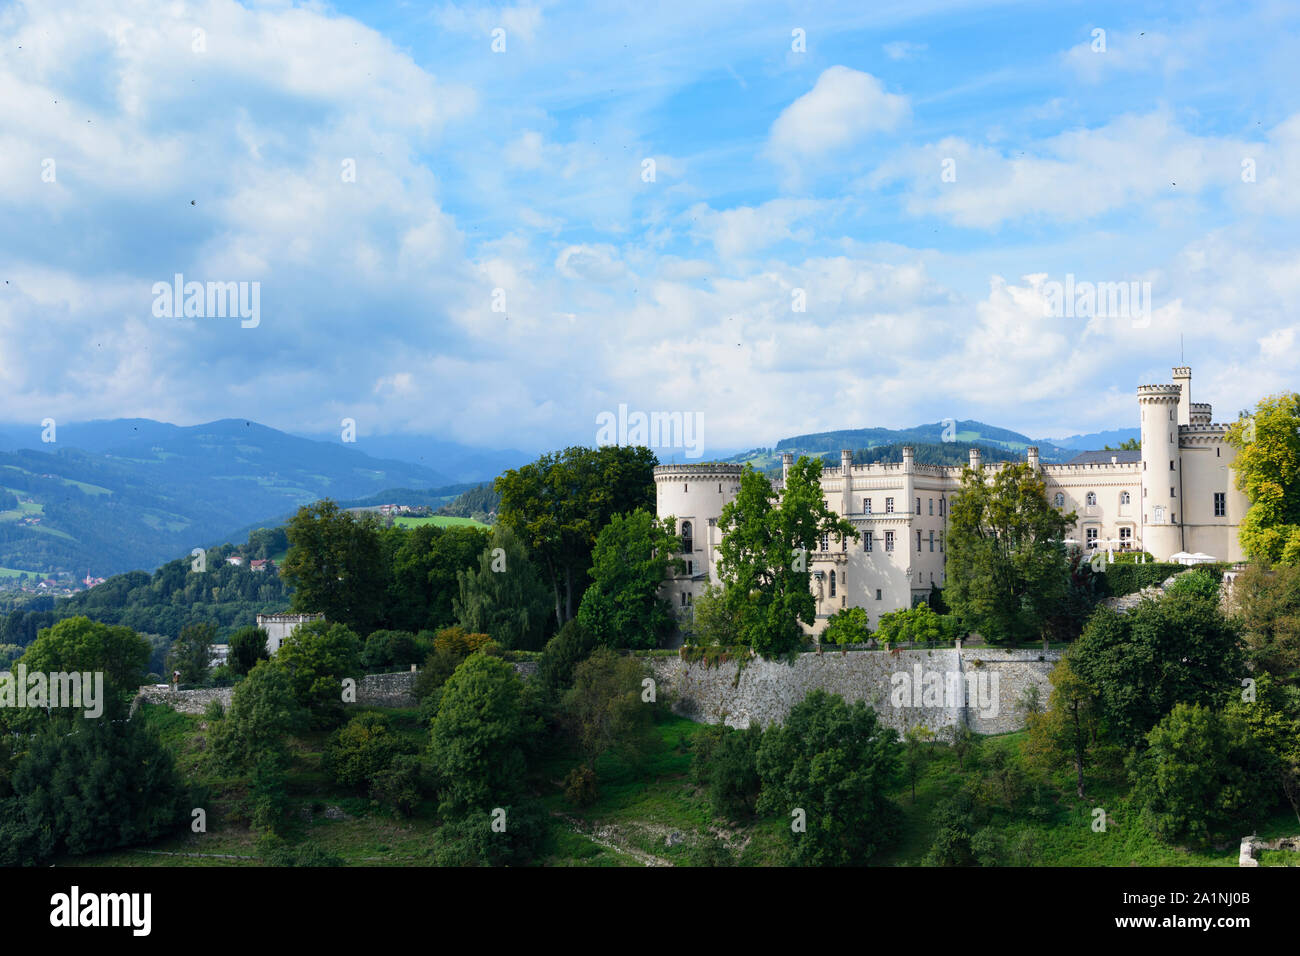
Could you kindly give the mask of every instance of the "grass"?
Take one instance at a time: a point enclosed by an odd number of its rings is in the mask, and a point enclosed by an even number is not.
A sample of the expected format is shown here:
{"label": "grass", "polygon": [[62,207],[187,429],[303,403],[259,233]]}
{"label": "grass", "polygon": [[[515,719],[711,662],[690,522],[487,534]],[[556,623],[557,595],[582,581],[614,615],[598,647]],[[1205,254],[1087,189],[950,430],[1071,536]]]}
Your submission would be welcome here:
{"label": "grass", "polygon": [[[694,865],[696,844],[720,836],[738,866],[782,865],[789,837],[788,821],[777,816],[734,822],[713,817],[706,793],[691,782],[692,752],[704,725],[664,712],[656,722],[650,751],[635,764],[614,753],[595,761],[600,793],[591,807],[574,807],[563,796],[563,779],[583,758],[560,738],[536,763],[532,782],[553,822],[537,861],[542,866],[641,866],[649,862]],[[999,750],[1008,764],[1030,774],[1022,753],[1027,733],[980,737],[962,769],[947,745],[931,744],[913,794],[906,780],[888,794],[902,811],[898,842],[869,861],[873,865],[920,865],[936,838],[932,817],[937,806],[969,783],[986,788],[986,818],[978,822],[1002,838],[1005,862],[1019,865],[1090,866],[1236,866],[1239,840],[1234,838],[1222,848],[1183,848],[1164,845],[1142,826],[1121,767],[1093,769],[1087,776],[1088,797],[1076,799],[1068,772],[1051,779],[1037,792],[1004,806],[990,768]],[[300,835],[355,866],[430,866],[430,849],[438,824],[433,804],[427,800],[413,818],[401,820],[363,796],[334,784],[320,768],[327,733],[317,731],[294,741],[287,793],[299,822]],[[262,866],[256,836],[245,820],[246,781],[211,778],[203,769],[206,729],[204,718],[145,703],[137,713],[176,755],[181,777],[207,790],[208,833],[188,833],[144,847],[58,861],[95,866]],[[387,716],[395,733],[419,751],[428,745],[428,729],[415,709],[375,709]],[[1255,830],[1262,840],[1294,834],[1298,829],[1294,813],[1281,810]],[[1300,853],[1265,850],[1260,865],[1300,865]],[[1104,833],[1092,828],[1099,806],[1107,814]]]}
{"label": "grass", "polygon": [[394,523],[401,527],[418,527],[422,525],[432,525],[441,527],[462,526],[488,528],[489,526],[469,518],[436,515],[427,517],[420,517],[400,516],[394,518]]}

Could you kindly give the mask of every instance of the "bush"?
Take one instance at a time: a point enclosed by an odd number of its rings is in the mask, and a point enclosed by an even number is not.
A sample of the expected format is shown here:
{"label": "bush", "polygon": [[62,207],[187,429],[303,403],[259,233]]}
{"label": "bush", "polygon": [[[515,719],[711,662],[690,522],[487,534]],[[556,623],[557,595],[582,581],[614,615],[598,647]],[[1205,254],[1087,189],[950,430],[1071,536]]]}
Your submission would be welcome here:
{"label": "bush", "polygon": [[598,796],[599,789],[596,774],[590,766],[584,764],[573,768],[565,778],[564,789],[565,798],[574,806],[585,807],[594,804]]}
{"label": "bush", "polygon": [[405,749],[402,742],[391,730],[385,716],[375,713],[365,713],[355,717],[331,736],[326,744],[322,758],[322,769],[340,784],[360,790],[368,786],[376,775],[389,767],[395,757]]}
{"label": "bush", "polygon": [[413,754],[396,754],[388,766],[376,772],[371,779],[371,797],[382,805],[406,817],[412,816],[425,795],[431,789],[429,784],[430,774],[422,758]]}
{"label": "bush", "polygon": [[265,863],[270,866],[287,867],[337,867],[345,865],[343,859],[313,842],[308,841],[295,845],[289,844],[280,837],[270,836],[259,841],[258,848]]}
{"label": "bush", "polygon": [[708,758],[707,778],[711,809],[716,816],[733,820],[741,820],[753,816],[761,785],[757,764],[757,755],[762,739],[762,729],[753,723],[745,730],[729,730],[722,735]]}
{"label": "bush", "polygon": [[566,623],[544,648],[538,669],[538,677],[544,687],[554,693],[572,685],[574,670],[578,664],[589,657],[596,646],[596,638],[575,618]]}
{"label": "bush", "polygon": [[[432,855],[436,865],[460,867],[473,866],[521,866],[531,862],[546,834],[548,815],[536,800],[523,800],[514,804],[450,818],[434,833]],[[493,827],[497,820],[501,825]]]}

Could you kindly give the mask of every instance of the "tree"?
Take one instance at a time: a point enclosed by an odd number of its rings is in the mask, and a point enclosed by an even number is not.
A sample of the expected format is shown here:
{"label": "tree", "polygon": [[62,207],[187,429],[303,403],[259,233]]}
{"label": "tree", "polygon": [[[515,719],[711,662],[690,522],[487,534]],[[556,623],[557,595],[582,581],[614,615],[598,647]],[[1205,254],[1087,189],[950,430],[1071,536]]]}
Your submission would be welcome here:
{"label": "tree", "polygon": [[373,669],[396,666],[404,668],[419,661],[421,653],[416,641],[415,635],[407,631],[395,630],[380,630],[372,632],[366,639],[362,653],[362,662],[365,667]]}
{"label": "tree", "polygon": [[842,645],[864,643],[870,638],[869,616],[863,607],[845,607],[831,615],[821,636],[823,643]]}
{"label": "tree", "polygon": [[1244,669],[1236,631],[1224,618],[1216,602],[1193,593],[1169,594],[1158,601],[1146,600],[1125,614],[1100,607],[1070,653],[1071,667],[1080,679],[1096,689],[1104,727],[1116,742],[1126,747],[1140,745],[1147,732],[1178,702],[1209,705],[1236,684]]}
{"label": "tree", "polygon": [[961,488],[950,505],[945,600],[966,627],[979,632],[988,643],[1018,642],[1039,635],[1044,621],[1066,591],[1068,566],[1063,538],[1076,519],[1075,514],[1062,515],[1048,503],[1043,480],[1027,463],[1005,465],[989,474],[968,468],[963,470]]}
{"label": "tree", "polygon": [[1262,798],[1269,774],[1267,755],[1242,722],[1197,704],[1179,703],[1147,734],[1147,749],[1131,761],[1130,776],[1135,800],[1141,807],[1142,824],[1167,842],[1207,843],[1212,839],[1251,831],[1267,804]]}
{"label": "tree", "polygon": [[1248,660],[1278,680],[1295,685],[1300,683],[1300,566],[1282,566],[1269,570],[1260,562],[1254,561],[1235,579],[1231,591],[1234,620],[1241,629]]}
{"label": "tree", "polygon": [[695,645],[740,646],[743,642],[740,616],[737,611],[738,603],[727,599],[723,588],[712,584],[706,584],[703,591],[695,599],[692,606],[690,620],[681,623],[685,643]]}
{"label": "tree", "polygon": [[1300,821],[1300,689],[1277,682],[1267,674],[1258,674],[1250,694],[1245,691],[1232,697],[1225,709],[1225,717],[1240,721],[1272,758],[1277,783]]}
{"label": "tree", "polygon": [[216,628],[210,623],[197,623],[185,626],[171,648],[168,658],[168,668],[174,671],[179,671],[181,683],[194,684],[203,683],[207,677],[212,656],[212,646],[216,640]]}
{"label": "tree", "polygon": [[814,624],[817,604],[810,588],[809,555],[822,538],[858,537],[851,523],[832,513],[823,497],[820,482],[822,466],[819,460],[802,456],[789,472],[778,504],[769,478],[748,465],[742,474],[738,497],[724,505],[718,524],[724,535],[719,546],[718,574],[724,582],[726,599],[740,623],[741,635],[759,653],[768,659],[793,652],[803,641],[800,624]]}
{"label": "tree", "polygon": [[912,802],[916,801],[916,781],[929,753],[925,746],[933,741],[934,733],[924,725],[918,724],[907,729],[903,735],[904,753],[904,765],[910,785]]}
{"label": "tree", "polygon": [[1229,427],[1225,440],[1238,451],[1233,465],[1237,488],[1246,494],[1251,503],[1239,526],[1239,540],[1246,555],[1272,564],[1300,565],[1300,393],[1291,392],[1267,397],[1259,400],[1254,415],[1242,418]]}
{"label": "tree", "polygon": [[655,744],[653,706],[642,700],[642,681],[646,674],[646,668],[639,659],[620,655],[608,647],[597,647],[589,657],[575,667],[573,688],[565,695],[563,705],[564,723],[584,754],[587,766],[593,768],[598,757],[613,750],[629,764],[639,765]]}
{"label": "tree", "polygon": [[190,806],[171,754],[142,720],[91,719],[79,716],[45,719],[14,767],[10,782],[12,795],[0,800],[0,865],[29,865],[42,862],[57,853],[84,854],[148,842],[180,827]]}
{"label": "tree", "polygon": [[529,557],[523,541],[510,527],[498,525],[478,558],[478,567],[457,572],[458,596],[452,603],[458,624],[467,631],[487,633],[501,646],[508,649],[533,650],[542,647],[554,615],[551,590]]}
{"label": "tree", "polygon": [[150,654],[150,644],[128,627],[99,623],[82,616],[65,619],[40,632],[19,661],[29,672],[102,672],[108,694],[123,702],[134,696],[144,679]]}
{"label": "tree", "polygon": [[486,820],[492,807],[507,807],[522,796],[525,771],[524,740],[535,729],[527,723],[521,699],[522,684],[511,666],[501,659],[476,653],[465,660],[445,685],[436,718],[432,721],[432,736],[429,751],[441,782],[439,812],[444,818],[459,817],[472,813]]}
{"label": "tree", "polygon": [[370,513],[358,520],[352,513],[341,510],[332,500],[326,499],[309,506],[301,507],[288,524],[286,531],[290,547],[281,571],[282,577],[293,586],[292,607],[297,611],[325,614],[326,619],[348,625],[366,634],[375,629],[380,620],[391,567],[384,559],[376,519]]}
{"label": "tree", "polygon": [[556,635],[546,645],[538,665],[538,678],[543,687],[554,693],[562,689],[572,686],[574,671],[577,665],[591,654],[597,645],[595,637],[575,618],[564,625]]}
{"label": "tree", "polygon": [[343,700],[342,681],[345,677],[357,678],[360,671],[360,640],[352,630],[344,625],[325,621],[315,621],[298,627],[281,643],[276,655],[276,664],[287,673],[296,701],[310,711],[318,724],[331,722],[340,714]]}
{"label": "tree", "polygon": [[905,642],[931,644],[954,641],[960,635],[960,627],[954,616],[936,614],[926,602],[910,608],[887,612],[881,616],[876,634],[877,641],[889,648]]}
{"label": "tree", "polygon": [[340,784],[359,790],[369,787],[377,776],[391,765],[395,757],[407,749],[402,739],[392,732],[387,718],[381,714],[372,712],[358,715],[332,734],[326,745],[322,758],[322,769]]}
{"label": "tree", "polygon": [[763,787],[757,804],[760,812],[771,812],[797,824],[802,817],[806,832],[789,831],[796,865],[856,865],[865,862],[896,835],[900,811],[886,795],[899,779],[900,750],[896,731],[881,724],[872,708],[861,700],[847,705],[843,699],[816,689],[792,709],[785,723],[765,729],[756,762]]}
{"label": "tree", "polygon": [[392,552],[391,560],[393,569],[387,618],[392,627],[415,632],[425,628],[442,628],[456,622],[455,602],[459,594],[459,576],[476,565],[489,539],[487,531],[473,527],[443,527],[423,525],[410,530],[394,529],[386,533],[386,545]]}
{"label": "tree", "polygon": [[287,739],[304,731],[307,725],[307,714],[296,700],[288,673],[275,663],[260,660],[249,672],[247,678],[234,688],[228,713],[209,730],[212,739],[208,757],[216,772],[228,774],[242,773],[254,767],[263,754],[268,752],[282,760],[287,759]]}
{"label": "tree", "polygon": [[535,463],[507,471],[496,479],[494,487],[501,495],[498,522],[516,531],[527,545],[551,584],[557,627],[561,627],[576,615],[585,585],[596,536],[613,515],[643,508],[653,511],[656,501],[653,470],[658,460],[649,448],[611,445],[593,449],[576,446],[540,457]]}
{"label": "tree", "polygon": [[417,698],[423,699],[442,687],[447,680],[467,657],[489,644],[489,635],[480,633],[468,633],[459,625],[439,631],[434,639],[434,646],[417,677],[414,690]]}
{"label": "tree", "polygon": [[229,650],[227,663],[236,675],[247,675],[258,661],[269,659],[268,644],[268,634],[264,629],[253,626],[244,626],[233,633],[229,640]]}
{"label": "tree", "polygon": [[1050,770],[1071,765],[1075,773],[1076,795],[1080,798],[1085,796],[1084,771],[1089,764],[1096,746],[1098,727],[1097,693],[1095,688],[1077,674],[1071,664],[1071,656],[1067,655],[1055,665],[1049,677],[1052,687],[1047,712],[1029,715],[1027,722],[1029,737],[1026,749],[1028,758]]}
{"label": "tree", "polygon": [[657,647],[676,625],[672,609],[659,593],[670,566],[685,571],[685,561],[672,555],[682,546],[674,533],[675,519],[661,521],[643,508],[626,515],[614,515],[597,536],[590,573],[592,580],[579,606],[578,619],[601,643],[608,646],[650,649]]}
{"label": "tree", "polygon": [[736,730],[722,726],[720,737],[707,754],[702,775],[708,790],[711,808],[716,817],[733,820],[743,820],[753,815],[762,785],[758,770],[758,753],[763,737],[762,727],[752,722],[745,730]]}

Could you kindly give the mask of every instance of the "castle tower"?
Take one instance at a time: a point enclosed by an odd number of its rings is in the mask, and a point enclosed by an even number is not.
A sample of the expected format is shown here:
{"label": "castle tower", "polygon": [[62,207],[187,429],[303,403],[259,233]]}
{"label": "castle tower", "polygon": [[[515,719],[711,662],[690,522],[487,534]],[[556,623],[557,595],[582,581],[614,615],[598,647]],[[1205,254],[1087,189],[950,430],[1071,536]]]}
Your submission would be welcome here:
{"label": "castle tower", "polygon": [[782,454],[782,484],[788,481],[789,472],[794,463],[794,458],[792,453],[787,452]]}
{"label": "castle tower", "polygon": [[981,453],[979,448],[974,446],[969,449],[969,467],[977,472],[981,472]]}
{"label": "castle tower", "polygon": [[1191,367],[1173,367],[1173,376],[1174,384],[1180,387],[1180,396],[1177,417],[1179,425],[1184,426],[1191,424],[1192,403],[1191,398]]}
{"label": "castle tower", "polygon": [[1179,418],[1185,408],[1190,412],[1190,403],[1182,402],[1184,385],[1190,390],[1190,370],[1175,369],[1175,376],[1182,370],[1187,373],[1181,384],[1139,386],[1138,391],[1141,430],[1142,488],[1141,511],[1143,548],[1162,561],[1182,550],[1182,528],[1179,520],[1183,510],[1181,496],[1181,466],[1179,446]]}
{"label": "castle tower", "polygon": [[844,448],[841,452],[841,465],[842,485],[841,504],[840,515],[846,515],[852,513],[853,509],[852,502],[852,451]]}
{"label": "castle tower", "polygon": [[1039,448],[1036,446],[1029,446],[1027,449],[1027,462],[1031,470],[1038,473],[1040,464]]}

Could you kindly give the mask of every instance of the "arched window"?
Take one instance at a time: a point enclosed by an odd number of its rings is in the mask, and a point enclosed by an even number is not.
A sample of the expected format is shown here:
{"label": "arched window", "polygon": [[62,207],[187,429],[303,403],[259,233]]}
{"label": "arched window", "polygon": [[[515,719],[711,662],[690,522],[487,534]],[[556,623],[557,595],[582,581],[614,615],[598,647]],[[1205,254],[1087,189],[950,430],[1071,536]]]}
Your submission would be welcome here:
{"label": "arched window", "polygon": [[1127,491],[1121,492],[1120,501],[1121,505],[1126,505],[1130,504],[1131,500],[1131,494]]}
{"label": "arched window", "polygon": [[691,522],[685,521],[681,525],[682,548],[683,553],[693,553],[693,531]]}
{"label": "arched window", "polygon": [[1055,507],[1059,508],[1063,508],[1065,504],[1065,496],[1061,493],[1057,493],[1054,497],[1054,503]]}
{"label": "arched window", "polygon": [[1097,503],[1097,497],[1096,493],[1089,491],[1086,496],[1086,504],[1089,506],[1095,506]]}

